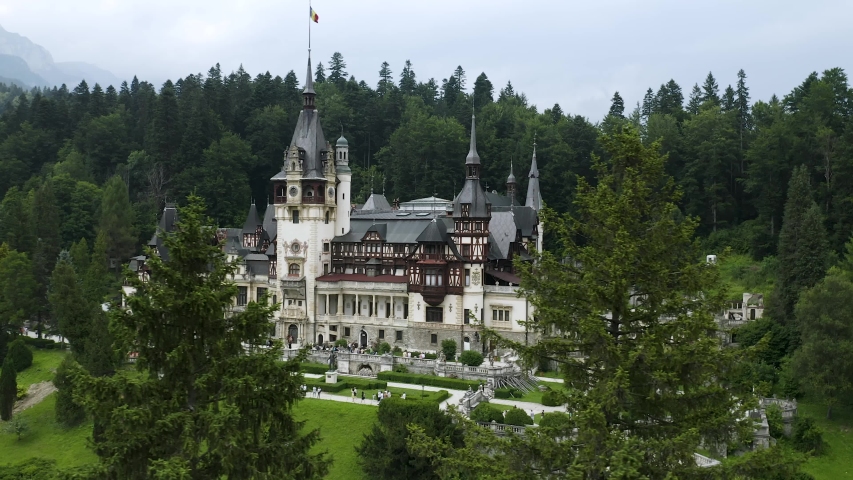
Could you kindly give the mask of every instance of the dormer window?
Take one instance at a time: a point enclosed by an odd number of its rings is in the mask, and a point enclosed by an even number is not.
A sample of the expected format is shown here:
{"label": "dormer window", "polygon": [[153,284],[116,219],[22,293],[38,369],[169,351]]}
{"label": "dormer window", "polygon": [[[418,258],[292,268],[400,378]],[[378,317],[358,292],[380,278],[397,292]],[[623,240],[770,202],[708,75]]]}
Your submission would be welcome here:
{"label": "dormer window", "polygon": [[463,203],[462,205],[461,203],[461,213],[463,217],[469,217],[470,215],[470,209],[471,205],[467,203]]}

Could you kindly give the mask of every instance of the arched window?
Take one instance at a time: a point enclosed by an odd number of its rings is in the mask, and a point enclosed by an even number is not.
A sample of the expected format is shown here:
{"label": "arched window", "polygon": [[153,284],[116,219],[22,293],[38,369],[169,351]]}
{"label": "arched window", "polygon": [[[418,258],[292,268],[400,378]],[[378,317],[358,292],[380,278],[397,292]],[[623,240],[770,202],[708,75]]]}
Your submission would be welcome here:
{"label": "arched window", "polygon": [[313,190],[314,189],[310,187],[306,189],[306,196],[309,197],[313,197],[314,194]]}
{"label": "arched window", "polygon": [[294,276],[298,276],[300,272],[300,268],[299,264],[294,263],[289,265],[289,269],[288,274]]}

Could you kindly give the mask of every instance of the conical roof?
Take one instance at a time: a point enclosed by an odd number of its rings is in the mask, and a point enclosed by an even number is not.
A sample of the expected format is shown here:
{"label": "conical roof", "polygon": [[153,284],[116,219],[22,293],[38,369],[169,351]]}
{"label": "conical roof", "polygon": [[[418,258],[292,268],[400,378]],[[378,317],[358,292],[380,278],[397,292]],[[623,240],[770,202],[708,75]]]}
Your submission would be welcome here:
{"label": "conical roof", "polygon": [[263,225],[259,217],[256,207],[254,203],[252,203],[248,212],[246,220],[243,227],[243,233],[254,233],[259,225]]}
{"label": "conical roof", "polygon": [[509,176],[507,178],[507,182],[505,183],[511,184],[509,183],[513,184],[516,183],[516,178],[513,171],[512,161],[511,163],[511,167]]}
{"label": "conical roof", "polygon": [[528,186],[525,206],[531,207],[537,211],[541,209],[542,205],[542,200],[539,182],[539,175],[536,156],[536,145],[534,142],[534,146],[532,160],[530,171],[528,175]]}
{"label": "conical roof", "polygon": [[313,80],[311,64],[310,51],[309,53],[307,67],[307,72],[304,90],[303,89],[303,94],[315,94],[313,84]]}
{"label": "conical roof", "polygon": [[466,159],[466,165],[480,165],[480,158],[477,152],[476,147],[475,117],[472,113],[472,120],[469,152]]}

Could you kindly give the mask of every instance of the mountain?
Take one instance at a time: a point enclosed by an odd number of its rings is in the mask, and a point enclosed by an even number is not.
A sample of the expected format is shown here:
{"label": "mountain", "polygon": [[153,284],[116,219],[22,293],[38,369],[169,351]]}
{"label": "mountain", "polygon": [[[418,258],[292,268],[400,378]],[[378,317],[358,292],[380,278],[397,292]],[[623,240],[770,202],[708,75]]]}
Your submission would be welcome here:
{"label": "mountain", "polygon": [[[91,64],[80,62],[54,62],[53,58],[49,51],[25,37],[16,33],[6,31],[0,26],[0,60],[0,76],[9,79],[15,79],[29,86],[60,85],[64,83],[70,88],[76,87],[84,78],[91,88],[96,82],[105,88],[109,85],[114,85],[117,89],[121,82],[115,75],[108,71]],[[28,67],[25,71],[21,69],[21,64],[5,57],[15,57],[23,62],[24,67]]]}
{"label": "mountain", "polygon": [[43,87],[49,85],[49,82],[32,71],[26,62],[20,57],[7,54],[0,54],[0,76],[8,80],[6,83],[15,83],[22,87],[32,87],[39,86]]}

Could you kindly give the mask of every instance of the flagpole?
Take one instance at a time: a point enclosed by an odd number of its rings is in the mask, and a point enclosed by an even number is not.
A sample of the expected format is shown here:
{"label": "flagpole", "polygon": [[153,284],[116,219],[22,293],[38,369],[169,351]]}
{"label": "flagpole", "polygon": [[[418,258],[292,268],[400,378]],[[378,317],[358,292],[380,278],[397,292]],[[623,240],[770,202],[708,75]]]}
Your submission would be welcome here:
{"label": "flagpole", "polygon": [[[311,24],[313,20],[309,14],[309,36],[308,40],[309,40],[308,46],[309,56],[310,58],[311,44]],[[313,10],[311,5],[311,1],[309,0],[309,13],[313,15]]]}

